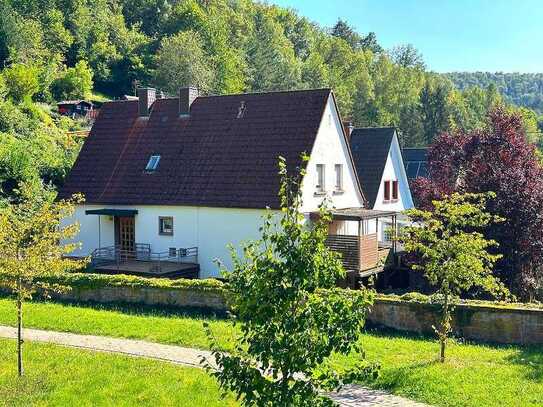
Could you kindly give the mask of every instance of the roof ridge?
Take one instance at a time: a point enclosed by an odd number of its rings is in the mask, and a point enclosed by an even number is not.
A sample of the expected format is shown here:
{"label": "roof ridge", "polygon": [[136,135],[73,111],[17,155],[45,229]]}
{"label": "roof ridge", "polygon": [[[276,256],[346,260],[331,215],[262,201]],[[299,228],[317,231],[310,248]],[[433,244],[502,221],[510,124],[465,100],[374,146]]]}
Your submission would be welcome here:
{"label": "roof ridge", "polygon": [[[274,94],[295,93],[311,93],[315,92],[324,91],[330,92],[333,90],[330,88],[316,88],[312,89],[300,89],[288,90],[266,91],[248,92],[217,95],[202,95],[198,96],[204,98],[227,97],[231,96],[258,95],[270,95]],[[176,99],[179,97],[169,97],[164,99]]]}

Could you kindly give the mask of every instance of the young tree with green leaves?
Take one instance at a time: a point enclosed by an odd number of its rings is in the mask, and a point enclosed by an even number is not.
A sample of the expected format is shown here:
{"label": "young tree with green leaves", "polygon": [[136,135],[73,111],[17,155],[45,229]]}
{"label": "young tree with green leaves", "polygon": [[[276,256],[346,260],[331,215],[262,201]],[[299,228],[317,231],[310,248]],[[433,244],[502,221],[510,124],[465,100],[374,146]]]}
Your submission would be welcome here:
{"label": "young tree with green leaves", "polygon": [[20,377],[24,374],[22,348],[23,304],[25,300],[31,299],[33,294],[37,291],[44,292],[59,292],[68,288],[46,282],[47,278],[72,270],[82,268],[85,262],[66,259],[65,255],[69,254],[77,247],[77,243],[61,243],[67,239],[72,239],[78,233],[78,224],[63,225],[63,220],[68,218],[73,214],[74,204],[82,201],[82,196],[74,196],[71,201],[52,201],[50,194],[36,194],[40,199],[36,199],[35,189],[26,184],[21,187],[21,194],[24,198],[20,203],[10,204],[0,209],[0,285],[12,292],[15,298],[17,309],[17,319],[18,337],[17,341],[18,363],[18,373]]}
{"label": "young tree with green leaves", "polygon": [[452,330],[451,322],[454,303],[461,294],[475,287],[479,287],[494,295],[507,295],[507,290],[492,273],[494,263],[502,256],[488,252],[498,244],[492,240],[486,240],[480,230],[492,223],[500,222],[501,218],[485,212],[487,199],[494,197],[494,193],[474,194],[462,194],[455,193],[439,201],[433,201],[434,211],[411,209],[406,212],[413,224],[404,228],[399,239],[404,245],[406,252],[415,254],[418,260],[412,267],[416,270],[421,270],[432,286],[436,288],[437,297],[443,307],[439,327],[434,327],[440,343],[440,361],[444,363],[446,344]]}
{"label": "young tree with green leaves", "polygon": [[334,403],[321,392],[335,390],[356,379],[376,374],[376,366],[362,360],[353,370],[338,372],[329,364],[332,353],[347,354],[354,350],[360,350],[358,341],[368,308],[373,302],[373,293],[365,289],[354,291],[337,288],[335,284],[345,273],[338,255],[327,248],[325,242],[330,215],[325,206],[321,207],[319,220],[309,225],[304,223],[304,217],[300,210],[301,204],[300,183],[305,171],[288,177],[285,160],[280,159],[281,186],[280,190],[281,208],[280,220],[277,224],[271,211],[264,217],[261,239],[243,246],[243,257],[232,249],[233,269],[229,272],[223,269],[229,282],[234,323],[240,325],[241,331],[234,353],[228,355],[218,350],[208,326],[207,328],[218,370],[206,365],[224,390],[236,393],[245,406],[322,406]]}

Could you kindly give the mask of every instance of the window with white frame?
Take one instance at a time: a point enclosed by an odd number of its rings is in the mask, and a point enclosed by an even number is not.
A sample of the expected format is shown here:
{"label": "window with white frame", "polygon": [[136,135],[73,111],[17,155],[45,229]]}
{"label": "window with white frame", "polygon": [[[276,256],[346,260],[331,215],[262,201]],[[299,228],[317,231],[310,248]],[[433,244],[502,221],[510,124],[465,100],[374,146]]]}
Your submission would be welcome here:
{"label": "window with white frame", "polygon": [[152,155],[149,159],[149,160],[145,168],[146,171],[151,172],[156,170],[158,166],[161,156],[159,155]]}
{"label": "window with white frame", "polygon": [[317,164],[316,166],[317,176],[317,180],[316,189],[318,193],[324,193],[326,189],[325,188],[325,165],[323,164]]}
{"label": "window with white frame", "polygon": [[173,217],[165,217],[161,216],[160,218],[159,216],[159,234],[161,235],[165,235],[169,236],[173,235]]}
{"label": "window with white frame", "polygon": [[339,192],[343,191],[343,165],[341,164],[335,164],[335,180],[336,178],[335,185],[335,189],[338,193]]}

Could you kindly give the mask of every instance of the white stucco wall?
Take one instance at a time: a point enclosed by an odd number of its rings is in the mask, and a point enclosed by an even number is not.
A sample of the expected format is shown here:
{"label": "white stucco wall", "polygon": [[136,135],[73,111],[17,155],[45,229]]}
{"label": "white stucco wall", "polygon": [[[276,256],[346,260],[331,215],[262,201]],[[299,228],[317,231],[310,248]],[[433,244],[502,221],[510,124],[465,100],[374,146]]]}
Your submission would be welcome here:
{"label": "white stucco wall", "polygon": [[[231,267],[230,253],[226,245],[231,244],[238,248],[242,242],[259,238],[259,230],[265,210],[217,208],[169,206],[80,205],[77,209],[73,218],[65,221],[70,222],[78,221],[80,225],[80,232],[76,239],[82,244],[81,249],[71,254],[77,256],[87,256],[96,248],[114,245],[114,225],[113,218],[106,216],[86,215],[85,210],[102,208],[137,209],[138,213],[135,217],[135,239],[137,243],[150,243],[152,252],[165,252],[171,247],[181,248],[192,247],[198,247],[198,259],[201,271],[199,275],[203,278],[219,276],[219,271],[214,259],[219,259],[224,262],[227,267]],[[173,216],[174,228],[173,236],[167,236],[159,235],[158,226],[158,216]],[[98,221],[100,217],[100,246],[98,240]]]}
{"label": "white stucco wall", "polygon": [[[320,126],[307,167],[307,172],[302,185],[303,212],[315,211],[325,197],[329,198],[333,207],[338,208],[363,207],[363,198],[356,183],[355,170],[349,156],[347,143],[344,136],[341,122],[332,97],[330,97],[326,106]],[[326,195],[316,194],[317,176],[317,164],[325,164],[325,183]],[[335,164],[342,164],[343,170],[343,194],[334,193],[336,181]]]}

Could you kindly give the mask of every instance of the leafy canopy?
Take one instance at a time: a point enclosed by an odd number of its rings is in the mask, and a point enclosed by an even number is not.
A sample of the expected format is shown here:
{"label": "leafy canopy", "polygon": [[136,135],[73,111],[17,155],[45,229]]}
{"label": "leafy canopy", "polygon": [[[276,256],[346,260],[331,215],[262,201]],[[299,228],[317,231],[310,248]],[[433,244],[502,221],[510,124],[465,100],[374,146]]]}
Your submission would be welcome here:
{"label": "leafy canopy", "polygon": [[407,252],[418,254],[422,262],[413,265],[414,268],[422,271],[431,283],[443,295],[459,295],[476,286],[483,288],[490,292],[500,292],[504,289],[492,274],[493,264],[502,256],[498,254],[492,254],[488,251],[498,245],[495,241],[485,239],[481,230],[491,224],[502,221],[502,219],[485,211],[487,199],[495,197],[494,193],[480,194],[462,194],[455,193],[440,200],[432,202],[433,210],[410,209],[406,213],[415,224],[404,228],[403,232],[402,241]]}
{"label": "leafy canopy", "polygon": [[444,363],[446,344],[452,329],[452,302],[460,295],[477,286],[492,294],[504,295],[508,292],[492,273],[494,264],[502,255],[491,253],[492,248],[498,245],[495,241],[485,239],[480,230],[503,219],[485,212],[487,199],[494,198],[495,194],[490,192],[485,194],[461,194],[455,193],[440,200],[432,202],[433,207],[432,211],[412,209],[406,212],[413,224],[405,227],[400,237],[406,252],[416,255],[419,261],[412,266],[416,270],[420,270],[437,291],[437,299],[442,305],[442,314],[439,327],[435,329],[441,345],[440,360]]}
{"label": "leafy canopy", "polygon": [[44,282],[43,277],[56,276],[65,272],[81,268],[84,262],[64,258],[78,247],[78,243],[64,243],[76,236],[79,229],[78,224],[62,224],[63,220],[69,219],[74,211],[74,204],[82,202],[82,196],[75,196],[69,201],[53,201],[52,193],[39,193],[34,186],[22,184],[20,193],[21,202],[10,204],[0,209],[0,280],[3,286],[12,290],[18,298],[25,299],[31,298],[36,289],[50,289],[55,290],[59,288],[56,284],[51,286]]}
{"label": "leafy canopy", "polygon": [[432,210],[432,201],[454,193],[482,193],[493,191],[496,195],[487,201],[487,210],[505,219],[504,222],[491,224],[484,232],[486,238],[499,243],[499,251],[503,256],[495,267],[495,272],[500,278],[516,295],[526,300],[534,297],[543,276],[543,170],[536,148],[527,141],[522,118],[518,113],[502,107],[492,110],[487,119],[487,123],[484,129],[475,131],[458,131],[442,133],[428,151],[429,179],[417,179],[412,186],[417,203],[423,208]]}
{"label": "leafy canopy", "polygon": [[367,290],[353,291],[336,288],[334,283],[345,274],[339,256],[326,247],[327,226],[330,216],[325,206],[321,207],[319,220],[311,224],[304,224],[304,217],[301,212],[300,182],[303,176],[303,171],[293,177],[287,175],[285,161],[280,159],[281,186],[280,195],[282,208],[279,223],[274,223],[274,216],[271,211],[264,218],[261,240],[249,243],[243,247],[243,256],[232,250],[233,270],[225,272],[232,295],[231,303],[234,322],[240,325],[241,332],[234,354],[226,354],[218,351],[216,345],[212,344],[218,370],[210,369],[224,390],[234,391],[245,405],[270,406],[274,405],[297,406],[333,404],[320,392],[333,390],[360,377],[375,373],[375,367],[362,361],[351,371],[335,372],[329,364],[329,357],[334,353],[345,354],[358,349],[358,341],[368,308],[372,304],[373,294]]}

